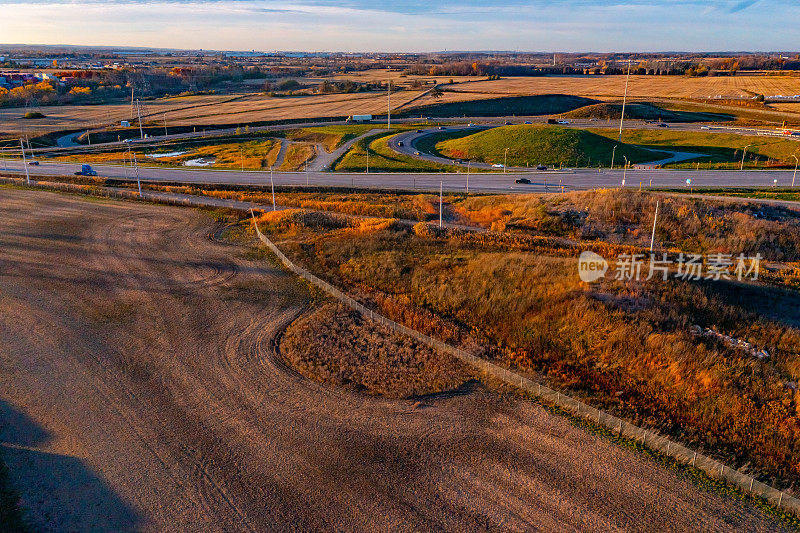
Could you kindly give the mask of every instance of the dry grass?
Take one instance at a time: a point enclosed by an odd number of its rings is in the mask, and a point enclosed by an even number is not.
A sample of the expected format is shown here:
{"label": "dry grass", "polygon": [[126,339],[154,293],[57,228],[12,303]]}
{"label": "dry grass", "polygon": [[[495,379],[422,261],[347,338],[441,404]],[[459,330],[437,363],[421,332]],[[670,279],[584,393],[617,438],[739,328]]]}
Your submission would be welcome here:
{"label": "dry grass", "polygon": [[295,143],[297,144],[292,144],[288,147],[283,161],[279,169],[282,171],[293,171],[302,170],[306,164],[308,162],[316,156],[316,149],[313,144],[303,143]]}
{"label": "dry grass", "polygon": [[[254,141],[221,143],[187,148],[185,153],[175,156],[153,158],[146,155],[153,153],[149,150],[136,150],[136,160],[141,165],[181,165],[188,160],[200,158],[215,158],[214,168],[260,170],[269,168],[275,164],[281,147],[281,141],[268,139]],[[127,152],[117,151],[118,152],[94,153],[54,157],[55,160],[82,163],[130,163],[130,157]],[[303,164],[297,161],[306,153],[301,150],[293,156],[296,164]],[[176,148],[168,148],[169,151],[183,151]]]}
{"label": "dry grass", "polygon": [[[556,387],[571,389],[585,400],[707,450],[734,465],[792,488],[800,473],[796,458],[800,453],[800,396],[787,383],[800,381],[800,320],[792,294],[750,285],[745,289],[726,282],[623,282],[611,280],[589,287],[579,281],[574,257],[584,246],[558,240],[557,235],[591,233],[594,240],[585,246],[618,253],[626,242],[641,244],[647,233],[652,198],[633,194],[607,192],[596,195],[581,193],[548,202],[533,198],[476,198],[460,203],[464,214],[489,224],[506,217],[508,225],[547,235],[537,238],[519,234],[478,234],[418,227],[413,231],[389,225],[355,239],[336,218],[303,220],[296,215],[282,215],[279,222],[264,220],[263,229],[287,240],[281,246],[304,266],[337,283],[370,293],[385,315],[422,331],[459,344],[469,336],[484,340],[484,353],[522,371],[542,373]],[[781,209],[756,212],[750,206],[705,206],[687,199],[668,199],[659,240],[674,239],[677,246],[702,250],[757,251],[796,258],[800,233],[793,219],[781,219]],[[757,360],[722,343],[692,335],[691,325],[714,328],[773,353],[770,359]]]}
{"label": "dry grass", "polygon": [[286,332],[281,344],[282,353],[289,363],[303,375],[313,380],[337,385],[355,391],[395,398],[404,398],[439,393],[460,387],[468,380],[469,372],[452,357],[441,354],[405,336],[397,334],[362,317],[342,304],[327,303],[293,323]]}

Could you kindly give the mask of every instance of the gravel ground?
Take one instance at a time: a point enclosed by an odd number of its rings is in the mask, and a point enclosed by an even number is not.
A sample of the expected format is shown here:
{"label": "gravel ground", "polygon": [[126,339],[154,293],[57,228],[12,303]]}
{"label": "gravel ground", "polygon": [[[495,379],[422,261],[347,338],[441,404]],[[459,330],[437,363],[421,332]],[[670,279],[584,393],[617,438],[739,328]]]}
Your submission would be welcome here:
{"label": "gravel ground", "polygon": [[248,260],[243,248],[213,240],[214,224],[198,211],[106,201],[90,201],[51,193],[0,189],[0,447],[28,522],[42,531],[431,531],[435,530],[584,531],[773,531],[778,528],[745,504],[702,491],[646,459],[585,432],[527,402],[498,396],[479,387],[466,394],[436,396],[423,403],[370,397],[309,381],[284,367],[274,349],[282,331],[308,307],[308,297],[292,277],[263,260]]}

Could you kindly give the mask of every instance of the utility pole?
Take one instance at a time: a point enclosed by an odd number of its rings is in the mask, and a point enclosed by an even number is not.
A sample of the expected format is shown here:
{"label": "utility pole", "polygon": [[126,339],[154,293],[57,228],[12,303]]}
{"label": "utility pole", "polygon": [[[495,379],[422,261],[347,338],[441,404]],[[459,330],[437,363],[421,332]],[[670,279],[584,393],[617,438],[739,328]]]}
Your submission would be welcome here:
{"label": "utility pole", "polygon": [[621,115],[619,134],[619,141],[622,142],[623,123],[625,111],[627,96],[631,65],[631,61],[629,58],[628,63],[628,68],[626,80],[624,96]]}
{"label": "utility pole", "polygon": [[442,224],[443,198],[443,181],[440,181],[440,194],[439,225],[440,230],[442,228]]}
{"label": "utility pole", "polygon": [[653,252],[654,244],[654,240],[657,221],[659,209],[660,201],[657,201],[656,209],[655,211],[653,227],[652,231],[650,247],[650,252],[652,253]]}
{"label": "utility pole", "polygon": [[369,145],[367,142],[366,151],[366,172],[368,175],[369,171]]}
{"label": "utility pole", "polygon": [[796,165],[794,171],[792,183],[792,187],[796,186],[795,185],[795,179],[797,175],[798,166],[798,162],[800,162],[800,161],[796,155],[793,155],[796,161]]}
{"label": "utility pole", "polygon": [[626,179],[626,175],[628,167],[628,161],[626,156],[622,156],[625,158],[625,163],[624,167],[623,178],[621,183],[623,188],[625,187]]}
{"label": "utility pole", "polygon": [[387,100],[387,129],[391,131],[391,102],[390,98],[391,94],[391,80],[388,81]]}
{"label": "utility pole", "polygon": [[139,99],[136,99],[136,105],[137,111],[138,123],[140,131],[140,139],[144,139],[140,112]]}
{"label": "utility pole", "polygon": [[131,92],[131,102],[130,115],[131,121],[133,118],[134,94],[134,88],[132,85]]}
{"label": "utility pole", "polygon": [[23,164],[25,170],[26,178],[26,184],[30,186],[30,183],[28,167],[25,155],[25,149],[23,140],[20,137],[20,142],[22,154]]}
{"label": "utility pole", "polygon": [[272,195],[273,207],[273,211],[277,210],[276,209],[275,193],[274,189],[273,172],[273,168],[271,165],[270,170],[270,178]]}
{"label": "utility pole", "polygon": [[612,153],[611,167],[610,170],[613,171],[615,157],[615,153],[617,148],[619,145],[615,145],[613,148]]}
{"label": "utility pole", "polygon": [[507,168],[507,153],[509,149],[507,146],[504,151],[504,167],[503,165],[505,175]]}
{"label": "utility pole", "polygon": [[469,182],[470,168],[471,160],[468,160],[467,163],[466,185],[466,194],[469,194]]}
{"label": "utility pole", "polygon": [[741,163],[740,167],[740,171],[742,171],[744,165],[746,152],[748,148],[752,146],[753,145],[746,145],[744,149]]}

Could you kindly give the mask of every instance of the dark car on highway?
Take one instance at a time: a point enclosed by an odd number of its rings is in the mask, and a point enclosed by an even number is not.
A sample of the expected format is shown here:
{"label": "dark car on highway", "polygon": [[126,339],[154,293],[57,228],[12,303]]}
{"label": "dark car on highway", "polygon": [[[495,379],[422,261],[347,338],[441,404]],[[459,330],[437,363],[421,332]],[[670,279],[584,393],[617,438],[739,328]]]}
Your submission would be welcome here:
{"label": "dark car on highway", "polygon": [[540,165],[542,164],[538,165],[537,165],[536,169],[542,171],[546,170],[549,168],[545,165]]}
{"label": "dark car on highway", "polygon": [[529,184],[532,182],[527,178],[519,178],[515,180],[517,184]]}
{"label": "dark car on highway", "polygon": [[415,133],[423,133],[423,130],[419,129],[415,131],[417,132]]}
{"label": "dark car on highway", "polygon": [[404,146],[404,142],[402,141],[398,141],[397,144],[399,147],[403,147]]}
{"label": "dark car on highway", "polygon": [[30,165],[39,166],[39,161],[31,161],[27,164]]}

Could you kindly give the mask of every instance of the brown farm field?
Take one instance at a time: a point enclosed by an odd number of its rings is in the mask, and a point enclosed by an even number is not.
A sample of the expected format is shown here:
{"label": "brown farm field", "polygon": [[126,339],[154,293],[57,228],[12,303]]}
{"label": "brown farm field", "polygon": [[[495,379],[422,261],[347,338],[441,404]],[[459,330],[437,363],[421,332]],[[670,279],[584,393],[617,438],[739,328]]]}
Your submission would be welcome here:
{"label": "brown farm field", "polygon": [[[680,98],[701,99],[714,98],[718,95],[722,98],[746,98],[756,94],[775,95],[800,94],[800,77],[780,76],[720,77],[703,77],[693,78],[681,76],[630,76],[629,97],[650,98]],[[491,81],[487,80],[466,82],[452,86],[453,91],[512,95],[562,94],[616,99],[621,97],[625,88],[625,76],[574,76],[552,77],[510,77]]]}
{"label": "brown farm field", "polygon": [[[9,474],[3,478],[31,529],[47,531],[377,531],[620,530],[634,523],[665,531],[780,531],[783,527],[744,501],[720,492],[711,492],[644,455],[574,425],[531,402],[476,384],[440,394],[398,399],[346,391],[337,384],[355,377],[367,387],[386,373],[382,363],[409,370],[392,376],[407,383],[392,390],[418,394],[467,383],[473,378],[451,362],[422,360],[411,346],[377,328],[328,312],[307,288],[273,262],[246,232],[224,239],[224,223],[195,210],[81,198],[38,191],[0,188],[0,295],[0,416],[0,449]],[[324,341],[327,333],[375,341],[376,352]],[[326,363],[309,369],[310,380],[292,368],[293,360]],[[359,374],[338,371],[359,363],[359,356],[369,365]],[[304,348],[307,341],[325,351],[322,357]]]}
{"label": "brown farm field", "polygon": [[[387,101],[385,92],[313,95],[272,97],[262,93],[173,97],[139,102],[144,122],[160,127],[165,119],[171,126],[196,126],[233,125],[259,122],[310,119],[321,117],[343,117],[354,114],[385,114]],[[350,79],[363,82],[383,81],[390,78],[404,89],[392,93],[391,104],[393,109],[413,113],[414,108],[427,105],[482,100],[507,96],[529,96],[563,94],[605,100],[619,100],[624,91],[625,76],[582,76],[510,77],[494,80],[472,77],[400,77],[398,72],[368,71],[337,76],[337,79]],[[783,76],[700,77],[666,76],[631,76],[629,96],[635,99],[739,99],[761,94],[768,96],[800,94],[800,77]],[[91,105],[43,106],[44,119],[24,120],[25,108],[0,108],[0,120],[3,135],[38,134],[52,131],[89,129],[133,119],[137,111],[128,102],[116,104]],[[428,94],[431,84],[415,90],[408,85],[415,78],[430,83],[434,81],[443,85],[444,93],[439,99]],[[790,113],[799,109],[797,104],[776,103],[769,106],[775,111]]]}

